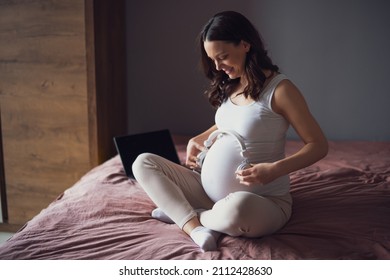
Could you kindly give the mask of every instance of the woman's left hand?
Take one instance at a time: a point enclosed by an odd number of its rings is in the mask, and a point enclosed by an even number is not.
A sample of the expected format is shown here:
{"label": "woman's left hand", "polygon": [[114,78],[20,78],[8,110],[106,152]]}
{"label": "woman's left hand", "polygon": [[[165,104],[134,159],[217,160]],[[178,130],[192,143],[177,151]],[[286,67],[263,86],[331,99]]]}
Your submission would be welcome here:
{"label": "woman's left hand", "polygon": [[261,163],[259,164],[253,165],[252,167],[242,170],[236,172],[236,178],[239,180],[240,184],[246,185],[248,186],[257,185],[261,184],[262,185],[269,183],[277,178],[278,176],[276,173],[275,163]]}

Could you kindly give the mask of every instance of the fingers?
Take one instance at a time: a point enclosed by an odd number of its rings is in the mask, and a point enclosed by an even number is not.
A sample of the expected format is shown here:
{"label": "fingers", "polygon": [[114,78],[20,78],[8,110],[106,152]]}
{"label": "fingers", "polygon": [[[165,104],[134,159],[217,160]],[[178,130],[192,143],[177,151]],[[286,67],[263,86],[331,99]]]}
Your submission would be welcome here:
{"label": "fingers", "polygon": [[187,152],[186,164],[188,168],[194,169],[198,168],[198,155],[201,151],[198,149],[192,148],[194,149],[189,150],[188,154]]}
{"label": "fingers", "polygon": [[205,147],[198,143],[194,141],[190,141],[187,147],[187,153],[186,162],[186,166],[192,169],[196,169],[198,168],[197,159],[198,154],[205,149]]}
{"label": "fingers", "polygon": [[262,182],[260,182],[258,177],[256,175],[254,168],[252,167],[253,168],[249,168],[242,170],[236,171],[236,177],[240,184],[248,186],[251,186],[255,184],[262,184]]}
{"label": "fingers", "polygon": [[249,169],[251,168],[243,170],[236,171],[236,177],[237,179],[240,183],[241,184],[249,186],[254,182],[254,179],[252,175],[252,173]]}
{"label": "fingers", "polygon": [[189,155],[186,160],[186,166],[192,169],[198,168],[197,167],[197,157],[192,155]]}
{"label": "fingers", "polygon": [[252,174],[253,172],[252,168],[250,167],[242,170],[238,170],[237,169],[236,174],[242,176],[247,176]]}

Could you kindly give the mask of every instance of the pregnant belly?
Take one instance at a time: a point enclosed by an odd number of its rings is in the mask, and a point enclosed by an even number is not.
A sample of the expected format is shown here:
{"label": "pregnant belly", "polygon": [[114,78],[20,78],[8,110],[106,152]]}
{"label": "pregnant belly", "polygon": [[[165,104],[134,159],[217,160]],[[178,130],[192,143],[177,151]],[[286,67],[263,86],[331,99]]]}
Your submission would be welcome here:
{"label": "pregnant belly", "polygon": [[237,168],[244,160],[240,153],[241,150],[239,144],[231,137],[227,136],[223,136],[216,141],[209,150],[202,166],[201,178],[203,187],[208,196],[215,202],[225,197],[232,192],[241,191],[253,191],[253,187],[250,187],[239,184],[239,182],[236,178],[236,173]]}

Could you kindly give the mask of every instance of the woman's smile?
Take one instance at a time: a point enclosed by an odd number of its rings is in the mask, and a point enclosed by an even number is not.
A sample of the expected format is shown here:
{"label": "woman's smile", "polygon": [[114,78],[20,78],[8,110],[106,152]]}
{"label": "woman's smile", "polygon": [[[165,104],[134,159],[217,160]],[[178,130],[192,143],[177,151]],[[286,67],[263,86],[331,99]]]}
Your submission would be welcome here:
{"label": "woman's smile", "polygon": [[245,73],[245,63],[246,55],[249,50],[250,46],[249,44],[243,41],[237,44],[229,42],[221,41],[204,41],[204,48],[208,56],[213,62],[217,71],[223,71],[232,79],[242,77]]}
{"label": "woman's smile", "polygon": [[234,70],[234,68],[232,67],[229,68],[225,67],[221,69],[228,75],[231,74]]}

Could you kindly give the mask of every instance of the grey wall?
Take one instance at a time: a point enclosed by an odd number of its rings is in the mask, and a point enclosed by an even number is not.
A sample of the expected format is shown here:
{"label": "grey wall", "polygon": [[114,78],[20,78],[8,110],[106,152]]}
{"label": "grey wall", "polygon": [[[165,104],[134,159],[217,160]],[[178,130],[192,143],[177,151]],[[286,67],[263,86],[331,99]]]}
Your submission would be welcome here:
{"label": "grey wall", "polygon": [[256,21],[268,43],[272,56],[286,74],[290,76],[303,92],[312,111],[330,139],[390,140],[390,91],[388,85],[390,74],[390,34],[389,30],[390,22],[390,1],[370,0],[332,0],[312,1],[308,0],[292,1],[257,1],[255,10],[259,12]]}
{"label": "grey wall", "polygon": [[[389,33],[390,19],[387,15],[390,7],[387,1],[373,0],[344,1],[330,0],[311,1],[307,0],[292,1],[287,0],[195,1],[169,0],[133,0],[127,2],[128,26],[128,64],[129,134],[165,128],[169,128],[173,133],[196,134],[212,125],[214,112],[202,94],[207,84],[198,68],[199,55],[195,39],[204,23],[214,14],[219,11],[232,9],[243,13],[257,26],[264,38],[274,61],[297,85],[305,96],[313,114],[319,122],[330,140],[383,140],[390,141],[390,112],[389,108],[390,98],[387,80],[390,75],[390,38]],[[289,137],[296,138],[295,134],[291,132]]]}
{"label": "grey wall", "polygon": [[193,1],[173,0],[133,0],[127,2],[128,32],[128,52],[129,132],[135,133],[165,128],[169,128],[173,133],[194,134],[203,131],[212,125],[214,120],[214,111],[208,103],[203,93],[206,88],[207,82],[199,68],[199,54],[196,39],[202,27],[213,14],[225,9],[233,9],[244,13],[248,13],[248,8],[239,1],[225,0],[214,1],[202,0]]}

